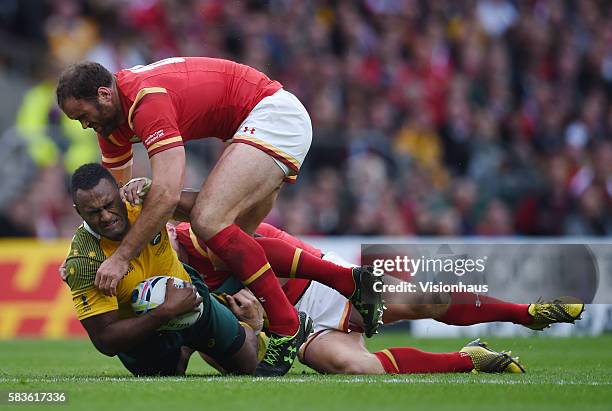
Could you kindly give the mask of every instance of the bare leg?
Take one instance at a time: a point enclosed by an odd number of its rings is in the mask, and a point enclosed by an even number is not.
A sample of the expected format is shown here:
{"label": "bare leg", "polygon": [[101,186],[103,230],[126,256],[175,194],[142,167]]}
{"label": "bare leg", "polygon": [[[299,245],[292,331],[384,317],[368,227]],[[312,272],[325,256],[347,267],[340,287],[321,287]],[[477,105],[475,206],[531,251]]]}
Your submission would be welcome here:
{"label": "bare leg", "polygon": [[[258,226],[272,206],[279,188],[285,176],[283,171],[270,156],[256,148],[246,144],[232,144],[226,150],[208,177],[196,199],[190,218],[193,231],[221,261],[226,264],[238,279],[253,292],[263,305],[269,320],[269,329],[272,334],[268,351],[257,370],[257,375],[282,375],[288,371],[296,354],[296,349],[304,340],[309,331],[309,319],[303,315],[299,317],[294,307],[290,304],[278,283],[263,249],[250,234],[242,230],[235,224],[239,216],[241,225],[252,231]],[[222,367],[231,372],[232,368],[227,366],[219,361]],[[277,351],[284,354],[277,355]]]}
{"label": "bare leg", "polygon": [[235,223],[240,215],[239,223],[247,229],[253,226],[257,227],[272,206],[284,178],[284,173],[270,156],[254,147],[244,144],[231,144],[226,150],[206,180],[198,196],[190,217],[192,228],[198,237],[207,240],[229,225]]}
{"label": "bare leg", "polygon": [[279,185],[271,194],[255,205],[250,209],[245,211],[237,217],[235,223],[245,232],[252,235],[263,220],[269,214],[275,203],[281,188]]}
{"label": "bare leg", "polygon": [[[363,342],[363,334],[352,332],[347,334],[339,331],[331,331],[323,335],[316,337],[300,351],[300,360],[321,373],[346,374],[401,374],[467,372],[472,370],[474,366],[470,356],[461,352],[439,353],[426,352],[410,347],[389,348],[375,353],[368,352]],[[493,357],[501,354],[495,353]]]}
{"label": "bare leg", "polygon": [[[387,309],[383,315],[383,321],[386,324],[402,320],[411,320],[431,318],[437,318],[443,315],[447,311],[450,301],[450,296],[446,293],[429,293],[415,292],[413,293],[405,292],[403,293],[387,293],[385,297]],[[400,280],[390,276],[386,276],[384,280],[385,284],[399,284]]]}
{"label": "bare leg", "polygon": [[246,338],[240,350],[230,357],[228,358],[212,358],[212,359],[216,365],[226,372],[232,374],[253,374],[258,364],[257,356],[258,338],[249,327],[245,327],[241,325],[243,327],[246,334]]}
{"label": "bare leg", "polygon": [[384,374],[385,370],[375,355],[369,352],[364,345],[363,334],[354,332],[346,333],[334,330],[320,336],[316,336],[311,342],[304,345],[300,351],[300,361],[317,371],[321,373],[340,374]]}

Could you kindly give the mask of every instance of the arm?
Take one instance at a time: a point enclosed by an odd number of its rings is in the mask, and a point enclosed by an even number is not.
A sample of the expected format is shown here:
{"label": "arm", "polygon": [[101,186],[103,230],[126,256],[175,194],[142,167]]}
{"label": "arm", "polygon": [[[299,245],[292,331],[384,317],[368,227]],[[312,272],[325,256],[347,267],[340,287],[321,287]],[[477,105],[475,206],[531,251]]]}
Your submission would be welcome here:
{"label": "arm", "polygon": [[142,210],[141,214],[128,233],[115,253],[129,261],[138,255],[147,241],[163,228],[172,215],[179,201],[184,177],[185,163],[185,155],[183,146],[179,146],[159,153],[151,158],[152,176],[153,181]]}
{"label": "arm", "polygon": [[115,295],[118,282],[127,271],[130,261],[138,255],[146,243],[158,232],[163,229],[166,222],[171,218],[175,208],[179,201],[184,176],[185,162],[185,155],[183,146],[178,146],[158,153],[151,158],[151,162],[153,182],[139,217],[123,239],[118,249],[107,259],[103,262],[96,274],[95,285],[107,295]]}
{"label": "arm", "polygon": [[[135,178],[131,180],[121,188],[120,193],[123,199],[129,202],[133,205],[141,204],[147,196],[152,182],[149,178],[144,177],[140,178]],[[179,201],[173,215],[173,219],[177,221],[189,221],[189,215],[195,203],[199,190],[188,188],[181,191],[181,192]]]}
{"label": "arm", "polygon": [[106,355],[113,356],[121,352],[126,351],[144,342],[155,333],[157,329],[173,318],[196,308],[202,300],[193,287],[188,287],[180,289],[173,286],[171,280],[166,283],[166,299],[160,306],[142,316],[125,319],[119,319],[117,309],[80,320],[97,350]]}

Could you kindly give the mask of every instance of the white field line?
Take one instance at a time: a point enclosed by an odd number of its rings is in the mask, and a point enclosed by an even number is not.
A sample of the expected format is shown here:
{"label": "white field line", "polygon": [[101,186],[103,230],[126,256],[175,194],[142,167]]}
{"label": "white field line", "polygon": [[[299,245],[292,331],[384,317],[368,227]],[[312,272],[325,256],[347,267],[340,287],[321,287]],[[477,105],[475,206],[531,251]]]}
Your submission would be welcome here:
{"label": "white field line", "polygon": [[561,385],[594,386],[607,386],[612,385],[612,381],[583,381],[569,380],[547,381],[540,382],[529,379],[487,379],[483,380],[453,379],[442,380],[425,377],[375,379],[366,377],[319,378],[295,378],[291,377],[279,378],[254,378],[250,380],[246,377],[199,377],[195,376],[186,378],[176,377],[151,377],[145,378],[123,377],[99,377],[87,376],[85,377],[29,377],[25,378],[7,377],[0,377],[0,383],[51,383],[74,382],[107,382],[114,383],[118,382],[125,383],[176,382],[202,382],[221,383],[232,382],[241,383],[249,381],[267,383],[273,382],[285,384],[302,383],[320,384],[341,383],[349,384],[360,383],[393,384],[434,384],[438,385],[447,383],[468,385],[479,384],[504,385]]}

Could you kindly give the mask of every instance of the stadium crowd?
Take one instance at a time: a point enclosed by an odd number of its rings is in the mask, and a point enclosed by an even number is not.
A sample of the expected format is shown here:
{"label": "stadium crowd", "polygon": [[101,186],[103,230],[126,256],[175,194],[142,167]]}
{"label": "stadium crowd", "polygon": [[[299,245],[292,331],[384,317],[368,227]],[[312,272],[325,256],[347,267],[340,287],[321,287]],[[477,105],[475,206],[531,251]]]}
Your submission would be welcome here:
{"label": "stadium crowd", "polygon": [[[96,60],[112,71],[173,56],[199,55],[227,58],[253,66],[277,80],[300,98],[313,118],[314,142],[296,185],[285,189],[268,221],[296,235],[432,235],[436,236],[575,235],[601,236],[612,235],[612,7],[610,1],[512,0],[363,0],[357,1],[309,0],[230,1],[216,0],[63,0],[33,1],[3,0],[0,7],[0,88],[24,76],[31,86],[21,100],[3,101],[4,110],[14,106],[15,117],[0,137],[0,236],[62,237],[71,234],[77,224],[67,189],[68,176],[79,164],[98,159],[96,138],[74,122],[66,124],[54,102],[54,88],[60,68],[83,59]],[[188,163],[191,168],[208,169],[224,145],[206,141]],[[146,152],[136,156],[135,174],[146,174]],[[186,184],[200,186],[193,176],[204,173],[188,172]]]}

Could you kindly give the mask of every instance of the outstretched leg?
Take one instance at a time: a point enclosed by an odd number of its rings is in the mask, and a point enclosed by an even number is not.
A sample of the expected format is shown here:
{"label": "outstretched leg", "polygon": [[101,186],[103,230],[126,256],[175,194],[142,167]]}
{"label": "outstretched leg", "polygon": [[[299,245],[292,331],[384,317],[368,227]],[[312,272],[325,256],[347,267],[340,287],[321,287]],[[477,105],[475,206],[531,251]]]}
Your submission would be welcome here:
{"label": "outstretched leg", "polygon": [[440,353],[434,353],[422,351],[412,347],[402,347],[385,349],[371,354],[365,347],[362,334],[354,332],[349,333],[333,330],[327,330],[317,335],[313,335],[300,351],[300,361],[321,373],[338,374],[399,374],[469,372],[474,369],[484,372],[524,372],[518,361],[506,353],[500,353],[492,350],[478,340],[468,344],[460,352]]}

